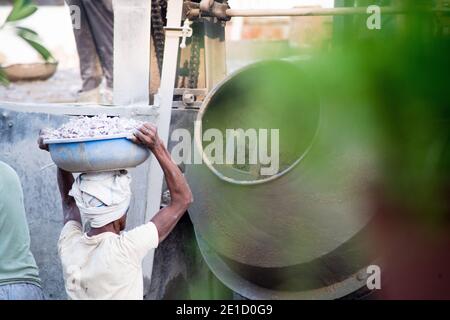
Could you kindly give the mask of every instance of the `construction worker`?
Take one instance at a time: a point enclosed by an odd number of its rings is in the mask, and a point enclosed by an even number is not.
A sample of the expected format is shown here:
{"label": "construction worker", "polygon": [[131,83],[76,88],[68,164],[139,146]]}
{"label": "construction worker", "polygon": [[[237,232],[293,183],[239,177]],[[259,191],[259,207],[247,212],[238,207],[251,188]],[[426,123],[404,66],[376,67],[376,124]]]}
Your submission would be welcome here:
{"label": "construction worker", "polygon": [[[112,92],[113,84],[113,33],[114,17],[112,4],[112,0],[65,0],[71,9],[71,14],[78,14],[76,18],[79,23],[75,24],[73,29],[79,57],[80,72],[82,80],[82,87],[78,94],[78,102],[87,102],[108,104],[112,104],[113,96]],[[105,88],[101,93],[100,86],[104,78],[106,82]]]}
{"label": "construction worker", "polygon": [[0,160],[0,300],[39,300],[44,299],[44,295],[41,286],[38,269],[33,255],[30,250],[30,236],[25,213],[23,192],[19,178],[15,171],[5,163]]}
{"label": "construction worker", "polygon": [[[63,206],[64,224],[58,244],[67,294],[72,299],[143,299],[143,284],[142,261],[148,251],[157,247],[169,234],[192,202],[192,194],[184,177],[159,138],[155,128],[149,124],[145,124],[136,130],[134,141],[149,148],[162,167],[171,197],[170,204],[158,212],[151,221],[130,231],[124,231],[131,197],[130,183],[131,179],[126,171],[81,174],[75,180],[71,173],[58,169],[58,182]],[[82,220],[90,224],[90,231],[83,232]],[[47,150],[41,135],[39,139],[40,148]]]}

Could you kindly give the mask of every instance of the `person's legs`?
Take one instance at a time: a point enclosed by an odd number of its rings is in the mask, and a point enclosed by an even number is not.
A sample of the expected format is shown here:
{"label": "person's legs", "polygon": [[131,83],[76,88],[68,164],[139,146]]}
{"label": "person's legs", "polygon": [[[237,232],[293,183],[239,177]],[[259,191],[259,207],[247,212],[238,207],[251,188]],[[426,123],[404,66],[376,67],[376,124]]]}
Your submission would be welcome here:
{"label": "person's legs", "polygon": [[[92,27],[90,24],[88,11],[83,0],[66,0],[67,4],[78,6],[80,10],[80,29],[73,28],[79,58],[80,68],[80,72],[82,80],[82,92],[87,92],[92,90],[98,88],[102,80],[103,76],[99,61],[99,58],[97,54],[97,49],[92,32]],[[96,1],[87,1],[90,2],[98,2]]]}
{"label": "person's legs", "polygon": [[82,0],[85,9],[96,48],[96,52],[97,52],[106,82],[108,88],[113,88],[113,35],[114,17],[112,5],[112,0],[100,0],[96,1],[86,0]]}
{"label": "person's legs", "polygon": [[16,284],[0,285],[0,300],[44,300],[45,298],[42,289],[38,286],[33,284],[27,283],[18,283]]}
{"label": "person's legs", "polygon": [[0,301],[5,300],[9,300],[7,299],[8,297],[7,291],[6,289],[6,285],[0,285]]}

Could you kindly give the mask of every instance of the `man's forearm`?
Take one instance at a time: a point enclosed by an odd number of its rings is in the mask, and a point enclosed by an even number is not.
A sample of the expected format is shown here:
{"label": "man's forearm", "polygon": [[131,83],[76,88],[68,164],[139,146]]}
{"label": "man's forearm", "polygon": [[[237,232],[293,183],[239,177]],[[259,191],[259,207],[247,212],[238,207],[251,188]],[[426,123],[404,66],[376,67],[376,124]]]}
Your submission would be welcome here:
{"label": "man's forearm", "polygon": [[167,186],[170,192],[171,198],[171,205],[177,205],[188,206],[192,201],[192,194],[190,189],[184,176],[178,167],[172,159],[168,151],[161,141],[152,151],[159,163],[164,173],[165,178]]}
{"label": "man's forearm", "polygon": [[72,173],[63,170],[59,168],[57,170],[57,177],[58,185],[62,200],[63,199],[64,200],[70,197],[69,194],[70,191],[74,182],[74,179]]}
{"label": "man's forearm", "polygon": [[162,168],[164,173],[166,182],[171,195],[171,203],[166,207],[161,210],[153,217],[152,222],[156,225],[158,232],[160,243],[169,235],[188,208],[192,201],[192,193],[182,173],[178,167],[173,161],[167,150],[161,142],[152,151]]}

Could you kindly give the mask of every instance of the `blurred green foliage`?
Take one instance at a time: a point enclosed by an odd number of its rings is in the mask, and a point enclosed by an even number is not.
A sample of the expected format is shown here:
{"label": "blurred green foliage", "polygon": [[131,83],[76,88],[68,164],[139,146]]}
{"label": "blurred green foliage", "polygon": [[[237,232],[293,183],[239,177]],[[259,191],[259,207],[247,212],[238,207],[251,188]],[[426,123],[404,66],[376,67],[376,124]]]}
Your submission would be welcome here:
{"label": "blurred green foliage", "polygon": [[14,0],[13,3],[13,8],[6,20],[6,22],[12,22],[21,20],[31,15],[37,11],[37,6],[33,4],[31,0]]}
{"label": "blurred green foliage", "polygon": [[[410,10],[409,14],[384,16],[381,30],[370,30],[365,27],[365,16],[351,17],[351,23],[337,30],[336,38],[345,40],[337,42],[332,50],[314,56],[308,68],[320,88],[322,98],[326,100],[333,115],[333,124],[341,135],[333,141],[344,146],[353,141],[362,145],[372,144],[380,166],[379,182],[390,199],[397,203],[404,213],[412,213],[421,220],[437,225],[449,220],[450,180],[449,124],[450,116],[450,44],[449,37],[442,31],[445,27],[440,24],[439,15],[432,11],[433,1],[394,1]],[[371,1],[358,1],[362,4]]]}

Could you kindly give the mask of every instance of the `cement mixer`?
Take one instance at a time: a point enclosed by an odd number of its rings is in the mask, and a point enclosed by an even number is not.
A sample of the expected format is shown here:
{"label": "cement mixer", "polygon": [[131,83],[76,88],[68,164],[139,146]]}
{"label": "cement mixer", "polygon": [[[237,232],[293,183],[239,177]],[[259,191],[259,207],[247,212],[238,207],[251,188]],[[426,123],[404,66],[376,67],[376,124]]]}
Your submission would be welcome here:
{"label": "cement mixer", "polygon": [[279,172],[270,176],[261,176],[258,170],[263,164],[241,166],[213,163],[202,153],[204,164],[188,166],[187,172],[196,200],[190,211],[200,249],[211,270],[227,286],[244,297],[252,299],[292,299],[339,298],[350,294],[366,284],[366,268],[374,257],[370,255],[365,230],[371,219],[364,194],[372,171],[372,161],[364,151],[345,149],[329,144],[335,132],[330,128],[327,108],[319,101],[316,89],[298,63],[285,61],[265,61],[249,66],[228,77],[207,96],[199,113],[195,133],[195,143],[201,152],[207,143],[201,137],[208,128],[217,128],[225,133],[225,128],[240,128],[246,130],[253,128],[279,129]]}
{"label": "cement mixer", "polygon": [[[43,266],[41,276],[45,283],[49,283],[49,297],[64,298],[64,292],[54,248],[60,223],[49,214],[61,209],[54,200],[58,196],[53,172],[48,170],[49,156],[37,150],[35,140],[42,127],[57,127],[73,116],[121,116],[155,123],[164,142],[171,145],[171,134],[177,129],[195,132],[195,144],[199,151],[206,151],[211,141],[204,133],[211,129],[225,136],[228,129],[247,134],[255,133],[258,138],[257,151],[264,143],[269,150],[278,142],[276,153],[258,154],[257,162],[250,162],[251,143],[245,145],[244,164],[217,163],[206,153],[199,154],[203,164],[186,164],[186,173],[194,195],[194,203],[189,212],[192,223],[187,219],[174,235],[160,246],[154,260],[152,252],[144,261],[143,273],[146,299],[183,298],[217,298],[213,289],[217,279],[229,289],[247,299],[328,299],[345,298],[367,287],[368,266],[376,263],[378,257],[372,253],[368,231],[373,220],[367,190],[376,174],[376,164],[370,146],[357,140],[337,143],[343,136],[337,112],[326,98],[327,92],[308,70],[308,62],[285,60],[258,62],[228,76],[225,28],[227,21],[239,17],[333,16],[343,18],[368,15],[365,7],[341,7],[330,8],[256,9],[231,9],[226,1],[139,1],[117,0],[115,19],[114,70],[114,106],[0,101],[0,142],[2,161],[13,164],[24,182],[32,236],[37,239],[36,258]],[[135,226],[149,220],[160,208],[163,174],[156,162],[150,159],[134,171],[135,200],[129,215],[130,225]],[[185,293],[187,285],[195,284],[205,279],[205,295],[199,296]],[[404,14],[402,7],[383,7],[382,12],[388,14]],[[195,232],[195,245],[191,251],[186,249],[193,239],[192,226]],[[204,259],[196,259],[197,244]],[[222,149],[230,147],[226,141]]]}

